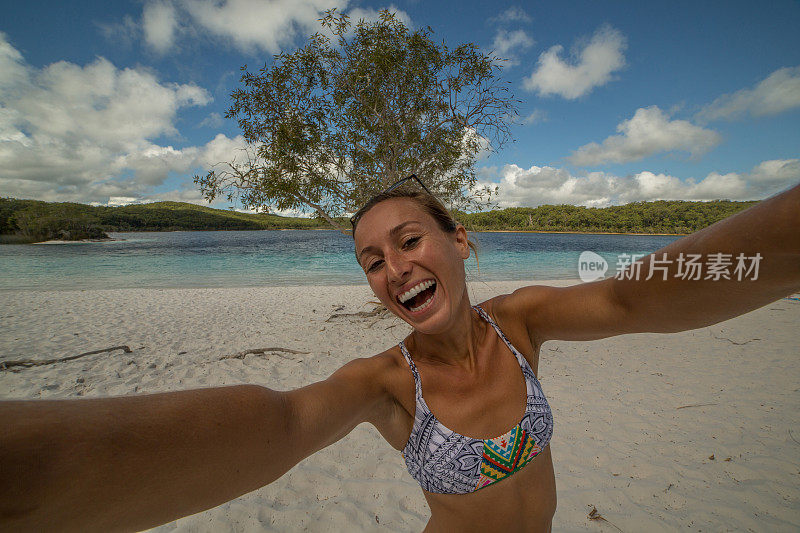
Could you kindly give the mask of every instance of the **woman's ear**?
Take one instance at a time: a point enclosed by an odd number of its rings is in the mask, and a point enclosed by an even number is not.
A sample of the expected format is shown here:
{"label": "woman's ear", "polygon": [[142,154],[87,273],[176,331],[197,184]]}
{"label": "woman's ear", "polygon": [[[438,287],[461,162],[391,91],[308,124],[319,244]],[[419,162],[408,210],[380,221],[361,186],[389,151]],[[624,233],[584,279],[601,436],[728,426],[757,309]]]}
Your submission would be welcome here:
{"label": "woman's ear", "polygon": [[459,250],[461,256],[464,260],[468,259],[470,254],[470,250],[468,238],[466,230],[462,224],[458,224],[456,228],[455,236],[456,240],[456,244]]}

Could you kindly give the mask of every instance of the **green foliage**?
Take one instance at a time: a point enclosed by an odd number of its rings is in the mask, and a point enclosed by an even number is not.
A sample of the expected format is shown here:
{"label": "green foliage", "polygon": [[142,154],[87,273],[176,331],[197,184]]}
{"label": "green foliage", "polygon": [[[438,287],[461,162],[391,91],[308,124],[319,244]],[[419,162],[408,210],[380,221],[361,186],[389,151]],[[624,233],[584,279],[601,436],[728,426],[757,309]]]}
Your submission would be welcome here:
{"label": "green foliage", "polygon": [[104,238],[104,232],[115,231],[229,230],[294,229],[314,229],[330,227],[326,221],[319,219],[282,217],[276,215],[243,213],[178,202],[161,202],[114,207],[100,207],[71,203],[50,203],[38,201],[0,198],[0,234],[17,236],[13,239],[7,238],[3,242],[33,242],[52,239],[76,240],[88,238]]}
{"label": "green foliage", "polygon": [[38,241],[54,239],[71,240],[109,238],[99,226],[100,221],[97,216],[87,211],[82,204],[68,203],[49,204],[44,202],[32,201],[20,201],[1,199],[0,204],[0,233],[14,233],[28,241]]}
{"label": "green foliage", "polygon": [[430,28],[412,31],[387,10],[381,11],[378,22],[359,21],[354,27],[347,16],[330,9],[322,20],[323,33],[315,33],[305,47],[275,56],[274,63],[253,73],[243,66],[242,87],[232,93],[232,104],[225,117],[236,119],[249,146],[239,158],[194,179],[209,201],[222,194],[239,198],[246,207],[310,209],[333,224],[332,217],[354,212],[370,197],[402,177],[414,173],[424,179],[430,188],[449,204],[462,207],[483,205],[493,189],[476,190],[474,167],[477,156],[489,144],[496,149],[509,139],[508,123],[515,115],[515,100],[499,77],[499,62],[470,43],[453,48],[434,42]]}
{"label": "green foliage", "polygon": [[750,206],[757,202],[737,202],[725,200],[707,202],[671,201],[636,202],[624,205],[601,208],[590,208],[568,205],[546,205],[535,208],[514,208],[476,213],[458,213],[458,219],[469,229],[475,231],[533,231],[619,233],[652,233],[685,234],[694,232]]}
{"label": "green foliage", "polygon": [[273,229],[309,229],[321,227],[323,223],[310,219],[282,217],[276,215],[243,213],[178,202],[157,202],[153,203],[132,205],[114,208],[104,208],[109,210],[103,218],[104,223],[118,231],[161,231],[184,230],[250,230]]}
{"label": "green foliage", "polygon": [[[318,229],[331,227],[323,217],[295,218],[266,214],[243,213],[178,202],[161,202],[115,207],[97,207],[73,203],[58,203],[0,198],[0,235],[6,235],[2,242],[31,242],[56,238],[63,239],[98,238],[102,232],[120,231],[224,230],[297,229]],[[513,208],[475,213],[456,212],[456,216],[470,231],[527,231],[684,234],[697,231],[756,203],[721,200],[708,202],[667,201],[641,202],[603,208],[589,208],[566,205],[547,205],[534,208]],[[338,219],[339,224],[344,224],[346,219]]]}

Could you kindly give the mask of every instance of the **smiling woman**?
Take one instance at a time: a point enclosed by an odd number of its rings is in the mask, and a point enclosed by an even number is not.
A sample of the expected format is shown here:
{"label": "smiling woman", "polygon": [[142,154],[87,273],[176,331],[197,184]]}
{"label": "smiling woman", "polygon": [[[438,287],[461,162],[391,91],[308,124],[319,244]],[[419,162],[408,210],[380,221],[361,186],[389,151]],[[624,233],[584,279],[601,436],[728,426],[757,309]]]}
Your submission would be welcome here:
{"label": "smiling woman", "polygon": [[86,400],[0,402],[4,430],[0,435],[0,462],[7,471],[0,478],[0,530],[128,530],[152,527],[214,506],[275,481],[303,459],[343,438],[362,422],[371,423],[394,449],[401,452],[410,475],[419,483],[431,512],[426,531],[550,531],[556,506],[555,478],[551,450],[555,419],[538,378],[541,347],[547,340],[589,340],[636,332],[675,332],[710,325],[747,312],[800,289],[800,185],[673,243],[638,262],[643,273],[670,258],[693,256],[761,257],[758,276],[741,282],[735,276],[695,279],[679,273],[681,262],[670,263],[663,276],[626,276],[566,287],[530,286],[472,305],[466,285],[464,263],[471,253],[467,233],[430,194],[399,189],[376,197],[358,214],[353,233],[357,257],[371,289],[387,309],[411,326],[412,332],[399,343],[371,357],[353,359],[324,380],[287,392],[251,385]]}
{"label": "smiling woman", "polygon": [[[401,451],[410,474],[420,483],[432,513],[427,531],[443,531],[498,527],[498,519],[507,526],[540,531],[548,530],[555,510],[555,486],[552,462],[547,446],[553,431],[553,415],[536,377],[537,351],[516,326],[506,331],[516,340],[512,343],[497,323],[499,306],[493,301],[471,307],[465,281],[464,260],[468,258],[470,245],[464,227],[456,223],[443,206],[429,194],[397,189],[377,195],[364,207],[354,226],[355,251],[374,293],[386,307],[414,328],[412,335],[385,355],[392,358],[394,368],[403,368],[388,389],[398,391],[393,400],[401,414],[378,428],[384,435],[400,434],[401,438],[391,444]],[[518,408],[525,397],[522,417]],[[502,510],[504,518],[498,518],[495,511]]]}
{"label": "smiling woman", "polygon": [[[469,257],[469,243],[465,229],[451,218],[444,207],[430,195],[418,192],[396,189],[377,196],[369,203],[353,227],[356,255],[375,294],[387,308],[403,319],[405,315],[418,317],[430,308],[429,302],[447,297],[454,299],[455,306],[466,296],[465,274],[463,261]],[[418,269],[413,278],[409,276],[415,257],[427,264],[427,270]],[[432,275],[434,269],[441,272],[440,276]]]}

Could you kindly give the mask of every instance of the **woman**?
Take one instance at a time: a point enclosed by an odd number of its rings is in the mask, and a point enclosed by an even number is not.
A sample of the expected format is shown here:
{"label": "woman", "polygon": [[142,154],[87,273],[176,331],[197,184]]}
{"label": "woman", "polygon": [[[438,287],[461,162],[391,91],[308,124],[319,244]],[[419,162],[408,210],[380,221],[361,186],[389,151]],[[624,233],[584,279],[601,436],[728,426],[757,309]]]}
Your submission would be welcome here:
{"label": "woman", "polygon": [[[742,314],[800,289],[800,185],[672,244],[642,260],[644,273],[654,257],[672,259],[667,277],[611,279],[563,288],[532,286],[470,306],[463,264],[470,252],[466,233],[430,194],[394,189],[371,200],[353,219],[356,256],[373,291],[385,306],[414,329],[402,343],[372,357],[352,360],[324,381],[284,393],[257,386],[238,386],[119,398],[60,401],[0,402],[0,418],[6,424],[0,440],[0,530],[143,530],[217,505],[274,481],[302,459],[339,440],[364,421],[373,424],[392,447],[402,452],[410,474],[420,483],[432,513],[426,532],[483,530],[548,531],[557,502],[549,440],[554,428],[552,414],[537,378],[540,348],[548,340],[587,340],[634,332],[673,332],[705,326]],[[718,254],[761,256],[757,279],[690,280],[675,276],[679,254]]]}

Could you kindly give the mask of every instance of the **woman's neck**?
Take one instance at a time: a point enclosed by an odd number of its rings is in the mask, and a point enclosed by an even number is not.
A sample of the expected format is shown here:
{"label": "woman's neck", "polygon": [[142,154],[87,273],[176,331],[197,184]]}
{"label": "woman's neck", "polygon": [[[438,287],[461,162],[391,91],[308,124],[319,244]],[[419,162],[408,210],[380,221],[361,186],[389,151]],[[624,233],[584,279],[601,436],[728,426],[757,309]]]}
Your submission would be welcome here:
{"label": "woman's neck", "polygon": [[444,332],[436,334],[424,334],[414,330],[410,336],[410,350],[414,353],[415,359],[422,359],[428,362],[449,365],[458,366],[470,371],[475,368],[478,342],[483,335],[486,324],[472,308],[465,288],[462,300],[455,313],[451,324]]}

